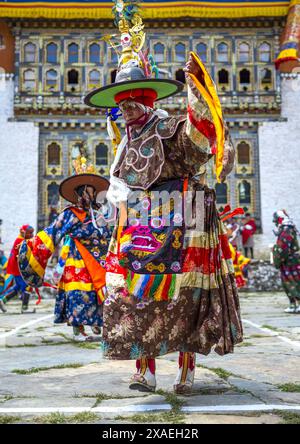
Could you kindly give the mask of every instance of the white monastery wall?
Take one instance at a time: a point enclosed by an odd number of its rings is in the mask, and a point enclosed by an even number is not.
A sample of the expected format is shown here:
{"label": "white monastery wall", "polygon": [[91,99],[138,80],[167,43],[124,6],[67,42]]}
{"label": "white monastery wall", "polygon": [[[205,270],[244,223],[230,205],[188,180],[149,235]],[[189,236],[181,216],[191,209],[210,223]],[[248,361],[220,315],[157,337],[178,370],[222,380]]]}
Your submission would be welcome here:
{"label": "white monastery wall", "polygon": [[256,236],[256,252],[266,252],[270,244],[274,243],[275,237],[272,231],[274,228],[272,221],[273,212],[279,209],[285,209],[295,222],[298,229],[300,230],[300,74],[282,75],[282,121],[268,122],[261,124],[258,135],[259,139],[259,154],[261,201],[262,223],[263,234]]}
{"label": "white monastery wall", "polygon": [[6,253],[9,253],[13,243],[19,232],[19,227],[24,224],[31,224],[36,229],[37,224],[38,204],[38,158],[39,128],[30,122],[19,122],[9,121],[13,119],[13,103],[14,83],[11,75],[0,74],[0,219],[2,219],[1,235],[3,244],[0,248],[4,249]]}

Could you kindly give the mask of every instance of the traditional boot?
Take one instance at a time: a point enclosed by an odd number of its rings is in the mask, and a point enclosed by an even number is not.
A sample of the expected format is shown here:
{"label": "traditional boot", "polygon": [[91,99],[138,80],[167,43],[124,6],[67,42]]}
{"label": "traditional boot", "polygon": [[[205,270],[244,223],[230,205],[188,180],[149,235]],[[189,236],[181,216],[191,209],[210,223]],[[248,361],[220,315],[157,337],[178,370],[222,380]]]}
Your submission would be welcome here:
{"label": "traditional boot", "polygon": [[101,332],[102,334],[101,327],[95,326],[91,326],[91,328],[93,335],[89,335],[86,339],[87,342],[101,342],[102,339]]}
{"label": "traditional boot", "polygon": [[81,326],[73,326],[73,340],[77,342],[85,342],[88,336],[86,333],[83,325],[79,325]]}
{"label": "traditional boot", "polygon": [[136,362],[137,373],[132,376],[129,388],[133,390],[138,390],[144,392],[154,392],[156,387],[155,368],[155,359],[145,358],[140,358]]}
{"label": "traditional boot", "polygon": [[22,294],[22,303],[21,312],[24,313],[28,311],[28,306],[30,297],[30,293],[26,291]]}
{"label": "traditional boot", "polygon": [[174,392],[177,394],[181,394],[183,395],[192,393],[193,381],[194,383],[195,365],[195,353],[183,352],[179,352],[179,368],[178,373],[176,379],[174,383]]}
{"label": "traditional boot", "polygon": [[0,309],[3,313],[7,312],[7,310],[5,306],[5,302],[4,300],[0,300]]}

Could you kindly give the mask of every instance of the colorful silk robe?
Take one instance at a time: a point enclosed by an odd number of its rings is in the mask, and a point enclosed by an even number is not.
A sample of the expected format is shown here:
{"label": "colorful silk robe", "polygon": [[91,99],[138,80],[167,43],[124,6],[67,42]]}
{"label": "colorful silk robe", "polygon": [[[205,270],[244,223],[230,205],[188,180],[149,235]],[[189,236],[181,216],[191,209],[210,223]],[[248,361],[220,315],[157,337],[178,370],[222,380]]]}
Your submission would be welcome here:
{"label": "colorful silk robe", "polygon": [[107,227],[103,227],[99,230],[93,226],[90,215],[75,207],[70,207],[65,209],[51,225],[38,233],[35,237],[22,244],[19,256],[19,266],[23,277],[31,286],[38,287],[42,285],[46,267],[49,259],[60,242],[64,241],[59,262],[60,269],[59,273],[58,292],[55,309],[55,323],[68,322],[69,325],[77,326],[81,325],[102,326],[102,303],[105,291],[105,259],[110,238],[110,232]]}
{"label": "colorful silk robe", "polygon": [[[152,118],[138,135],[132,134],[132,139],[120,157],[113,174],[124,182],[131,190],[139,190],[145,194],[145,206],[148,200],[148,194],[154,187],[167,190],[172,183],[176,188],[180,181],[182,193],[187,179],[189,190],[194,197],[197,190],[203,193],[203,230],[182,226],[178,233],[172,225],[174,220],[180,218],[172,209],[171,231],[164,232],[163,221],[158,220],[145,227],[136,225],[132,231],[120,228],[114,232],[107,260],[107,285],[108,295],[104,304],[103,348],[105,355],[111,359],[138,359],[144,356],[153,358],[157,356],[176,351],[185,351],[209,354],[212,348],[220,355],[232,352],[235,344],[242,340],[242,328],[239,310],[239,304],[230,251],[226,234],[217,212],[214,191],[202,186],[192,178],[217,150],[220,128],[219,112],[207,103],[212,101],[212,95],[205,100],[205,94],[200,94],[196,84],[189,78],[189,105],[187,117]],[[233,165],[231,155],[227,155],[223,167],[228,175]],[[193,199],[193,217],[198,217],[196,204]],[[122,274],[122,267],[129,269],[129,279]],[[144,260],[146,251],[150,252],[150,261]],[[152,272],[155,281],[147,281]],[[158,210],[157,219],[162,219]],[[120,254],[122,248],[126,254]],[[177,279],[173,283],[174,273]],[[129,241],[127,247],[127,233]]]}
{"label": "colorful silk robe", "polygon": [[279,227],[278,238],[276,244],[273,248],[273,258],[275,267],[280,270],[283,287],[287,295],[291,300],[296,299],[300,300],[300,254],[296,228],[292,225],[281,225]]}

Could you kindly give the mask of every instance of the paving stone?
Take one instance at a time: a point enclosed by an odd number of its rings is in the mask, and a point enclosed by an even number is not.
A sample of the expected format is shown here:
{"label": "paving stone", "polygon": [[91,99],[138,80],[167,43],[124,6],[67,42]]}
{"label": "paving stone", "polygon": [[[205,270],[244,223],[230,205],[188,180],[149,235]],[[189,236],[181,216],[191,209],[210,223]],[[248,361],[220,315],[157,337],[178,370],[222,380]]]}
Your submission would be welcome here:
{"label": "paving stone", "polygon": [[[64,324],[54,326],[53,317],[19,331],[5,341],[11,348],[0,348],[0,405],[26,406],[45,405],[56,407],[65,406],[91,406],[95,404],[97,397],[103,395],[121,398],[104,400],[98,406],[114,406],[167,404],[165,397],[155,394],[151,395],[129,389],[128,384],[135,369],[135,361],[110,361],[103,358],[99,349],[88,349],[67,342],[72,338],[72,329]],[[283,312],[287,304],[287,299],[284,293],[263,293],[247,294],[243,293],[241,297],[242,317],[260,326],[269,325],[280,330],[264,332],[244,322],[244,326],[246,346],[236,347],[235,353],[222,357],[213,352],[207,356],[197,356],[197,363],[209,368],[197,367],[193,395],[189,397],[181,397],[187,406],[207,406],[257,404],[293,404],[300,405],[300,394],[282,392],[275,386],[288,382],[299,383],[300,349],[279,340],[278,334],[294,341],[300,341],[299,316],[289,316]],[[281,422],[279,417],[269,414],[231,414],[207,415],[192,413],[186,415],[186,422],[203,423],[263,423]],[[19,315],[11,313],[19,311],[19,301],[9,305],[9,313],[4,315],[0,314],[0,335],[19,326],[53,313],[54,300],[47,300],[39,307],[36,314]],[[173,353],[157,359],[157,389],[171,392],[177,371],[178,353]],[[75,368],[52,369],[29,375],[21,375],[10,373],[14,369],[26,369],[34,367],[49,367],[80,362],[83,367]],[[115,423],[114,417],[119,414],[100,414],[96,423]],[[227,381],[216,374],[213,369],[219,367],[238,376],[230,376]],[[64,345],[47,345],[40,343],[44,340],[59,343],[66,341]],[[24,399],[5,400],[7,396],[18,396]],[[36,347],[17,347],[24,344],[28,345],[32,344]],[[24,422],[33,419],[26,416]],[[122,417],[128,415],[121,412]]]}
{"label": "paving stone", "polygon": [[156,413],[162,410],[166,411],[171,409],[171,407],[166,400],[164,396],[156,395],[155,394],[143,396],[138,398],[135,396],[135,392],[131,392],[133,397],[129,398],[117,399],[111,399],[102,401],[97,407],[97,411],[102,417],[106,419],[119,416],[124,416],[128,417],[128,413],[131,411],[135,414],[143,414]]}
{"label": "paving stone", "polygon": [[12,399],[5,402],[1,404],[1,408],[45,408],[50,407],[48,408],[70,407],[74,408],[79,407],[86,407],[90,408],[94,406],[96,400],[92,398],[72,398],[64,397],[63,400],[59,397],[52,397],[42,398],[24,398]]}
{"label": "paving stone", "polygon": [[213,415],[193,414],[185,416],[185,423],[188,424],[277,424],[283,421],[279,416],[271,414],[263,414],[259,416],[251,416],[229,415]]}
{"label": "paving stone", "polygon": [[259,400],[250,394],[243,394],[237,393],[227,392],[220,395],[199,395],[188,397],[179,397],[179,399],[183,399],[185,402],[185,407],[206,406],[233,405],[240,405],[259,404],[263,404],[263,402]]}

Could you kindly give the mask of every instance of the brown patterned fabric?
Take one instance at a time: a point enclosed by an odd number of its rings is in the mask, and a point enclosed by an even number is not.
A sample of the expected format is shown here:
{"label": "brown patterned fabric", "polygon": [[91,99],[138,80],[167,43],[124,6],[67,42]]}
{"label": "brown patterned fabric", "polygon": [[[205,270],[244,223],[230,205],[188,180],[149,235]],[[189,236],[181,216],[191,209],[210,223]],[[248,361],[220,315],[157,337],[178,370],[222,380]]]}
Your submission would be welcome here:
{"label": "brown patterned fabric", "polygon": [[[193,236],[185,235],[184,241],[187,260],[185,264],[186,268],[179,283],[179,296],[171,301],[161,300],[138,299],[124,290],[125,285],[124,276],[112,273],[107,274],[107,284],[108,296],[104,303],[104,312],[103,347],[104,355],[111,359],[139,359],[143,357],[151,358],[175,351],[197,352],[207,355],[213,348],[220,356],[233,351],[234,345],[242,341],[242,328],[237,291],[234,279],[234,271],[224,228],[217,215],[214,191],[205,188],[202,215],[198,211],[196,205],[191,209],[196,218],[204,217],[204,231],[193,230]],[[197,145],[191,140],[189,124],[186,118],[178,117],[163,119],[156,117],[144,127],[137,137],[133,136],[115,168],[114,175],[122,180],[131,188],[149,189],[152,184],[159,184],[174,179],[189,178],[189,187],[192,186],[192,177],[198,174],[201,168],[211,157],[211,128],[212,120],[209,112],[203,108],[203,119],[199,121],[199,128],[203,129]],[[232,143],[228,142],[225,147],[223,167],[227,175],[233,167]],[[117,261],[116,229],[110,247],[110,252]],[[200,106],[207,106],[200,101]]]}
{"label": "brown patterned fabric", "polygon": [[151,126],[138,137],[130,142],[114,171],[114,176],[121,178],[130,188],[147,190],[154,182],[163,181],[180,177],[191,177],[197,173],[202,165],[208,161],[211,155],[209,155],[199,147],[193,144],[186,134],[186,117],[181,117],[161,119],[155,117]]}
{"label": "brown patterned fabric", "polygon": [[[215,352],[221,355],[233,352],[234,345],[242,341],[242,327],[239,309],[239,302],[236,288],[231,260],[227,262],[223,259],[220,273],[215,273],[215,279],[208,276],[203,276],[201,285],[195,276],[184,280],[185,284],[181,287],[179,296],[176,301],[137,300],[134,296],[125,296],[121,288],[113,291],[108,287],[109,295],[104,304],[103,348],[105,356],[111,359],[138,359],[144,356],[151,358],[175,351],[186,351],[200,353],[206,355],[214,348]],[[212,233],[208,238],[208,242],[216,245],[220,258],[224,256],[218,237],[224,233],[224,229],[217,215],[215,204],[215,196],[213,191],[206,188],[206,200],[204,228],[207,234]],[[194,241],[186,239],[187,246]],[[202,273],[193,273],[199,276]]]}

